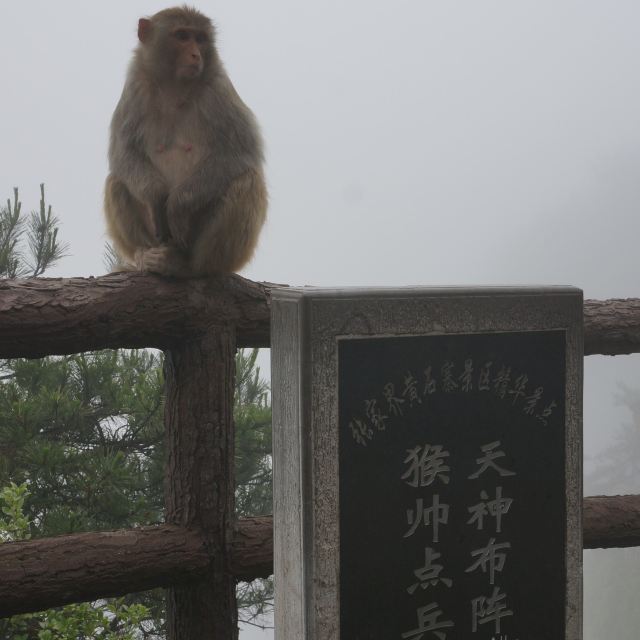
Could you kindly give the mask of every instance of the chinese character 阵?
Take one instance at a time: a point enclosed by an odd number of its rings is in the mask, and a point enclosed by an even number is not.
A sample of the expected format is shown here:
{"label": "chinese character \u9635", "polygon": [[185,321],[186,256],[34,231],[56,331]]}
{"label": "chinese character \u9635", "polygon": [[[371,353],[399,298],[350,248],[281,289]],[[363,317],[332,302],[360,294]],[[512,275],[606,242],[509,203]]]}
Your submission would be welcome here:
{"label": "chinese character \u9635", "polygon": [[421,497],[416,500],[416,509],[407,509],[407,524],[411,526],[408,531],[404,535],[405,538],[412,536],[416,531],[420,524],[427,526],[431,525],[433,532],[433,542],[439,542],[439,524],[448,524],[449,505],[440,503],[438,494],[434,494],[432,505],[426,508]]}
{"label": "chinese character \u9635", "polygon": [[501,619],[505,617],[513,616],[513,611],[507,609],[506,604],[502,601],[506,598],[506,594],[500,592],[499,587],[494,587],[491,597],[479,597],[471,601],[472,613],[472,632],[476,632],[478,628],[478,624],[494,623],[495,627],[494,633],[500,634],[501,630]]}
{"label": "chinese character \u9635", "polygon": [[471,552],[471,556],[477,558],[475,562],[465,570],[466,574],[472,572],[479,568],[484,573],[489,573],[489,581],[492,586],[495,582],[495,573],[503,570],[506,560],[506,554],[503,550],[511,549],[511,544],[507,542],[503,543],[496,543],[495,538],[491,538],[487,546]]}
{"label": "chinese character \u9635", "polygon": [[407,456],[403,462],[409,467],[401,478],[408,484],[414,487],[422,487],[430,485],[438,478],[445,484],[449,484],[449,477],[448,473],[450,469],[444,462],[444,459],[449,457],[449,452],[443,449],[442,445],[433,445],[426,444],[422,447],[418,446],[411,450],[407,450]]}
{"label": "chinese character \u9635", "polygon": [[421,640],[426,633],[434,634],[440,640],[446,640],[446,633],[442,629],[454,627],[454,623],[449,620],[437,620],[444,615],[438,604],[434,602],[417,610],[418,626],[416,629],[403,633],[402,638],[406,640]]}
{"label": "chinese character \u9635", "polygon": [[425,550],[425,564],[421,567],[413,572],[418,581],[407,588],[407,593],[413,594],[419,586],[424,590],[431,586],[436,586],[440,581],[448,587],[451,587],[453,583],[451,578],[439,577],[443,569],[443,565],[436,563],[435,560],[439,559],[441,555],[428,546]]}
{"label": "chinese character \u9635", "polygon": [[500,441],[496,441],[480,447],[484,455],[476,459],[477,464],[481,466],[479,469],[468,477],[468,479],[476,479],[483,473],[490,468],[498,472],[501,477],[512,476],[516,475],[516,472],[509,471],[499,466],[494,460],[504,457],[506,454],[500,450],[495,450],[501,445]]}
{"label": "chinese character \u9635", "polygon": [[502,494],[502,486],[497,486],[496,491],[495,498],[490,500],[486,491],[482,489],[480,496],[482,501],[472,507],[468,507],[468,510],[472,515],[466,524],[471,524],[476,523],[478,530],[483,530],[484,520],[484,516],[490,516],[495,518],[496,530],[497,534],[501,532],[502,515],[507,513],[513,501],[511,498],[504,498]]}

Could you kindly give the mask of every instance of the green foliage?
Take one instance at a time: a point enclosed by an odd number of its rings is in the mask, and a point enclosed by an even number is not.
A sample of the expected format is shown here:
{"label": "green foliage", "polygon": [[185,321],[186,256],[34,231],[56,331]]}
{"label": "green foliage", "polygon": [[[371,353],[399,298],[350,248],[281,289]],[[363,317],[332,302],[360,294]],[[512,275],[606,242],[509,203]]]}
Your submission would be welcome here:
{"label": "green foliage", "polygon": [[[70,605],[57,609],[39,613],[15,616],[7,620],[0,621],[0,637],[9,640],[136,640],[139,631],[149,617],[149,610],[141,604],[125,604],[124,599],[120,598],[91,604],[87,603]],[[0,541],[15,541],[29,538],[29,522],[23,512],[24,500],[29,493],[26,482],[20,485],[12,483],[0,491],[0,507],[6,518],[0,520]]]}
{"label": "green foliage", "polygon": [[13,202],[8,198],[6,207],[0,208],[0,277],[41,276],[46,269],[52,266],[67,253],[67,245],[60,243],[58,237],[58,219],[52,215],[52,207],[46,206],[44,184],[40,185],[41,197],[39,211],[32,211],[27,221],[21,216],[22,204],[19,199],[18,189],[14,187],[14,197]]}

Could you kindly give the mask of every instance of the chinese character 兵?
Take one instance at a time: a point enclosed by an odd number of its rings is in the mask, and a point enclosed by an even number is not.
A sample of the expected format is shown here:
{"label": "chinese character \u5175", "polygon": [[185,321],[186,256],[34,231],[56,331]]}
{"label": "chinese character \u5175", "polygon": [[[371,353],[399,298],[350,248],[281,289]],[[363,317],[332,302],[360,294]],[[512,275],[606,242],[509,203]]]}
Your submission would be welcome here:
{"label": "chinese character \u5175", "polygon": [[418,626],[416,629],[403,633],[401,637],[406,640],[421,640],[426,633],[431,633],[436,636],[439,640],[446,640],[446,633],[440,630],[447,628],[453,627],[454,623],[449,620],[438,621],[439,617],[444,615],[438,604],[434,602],[417,610]]}

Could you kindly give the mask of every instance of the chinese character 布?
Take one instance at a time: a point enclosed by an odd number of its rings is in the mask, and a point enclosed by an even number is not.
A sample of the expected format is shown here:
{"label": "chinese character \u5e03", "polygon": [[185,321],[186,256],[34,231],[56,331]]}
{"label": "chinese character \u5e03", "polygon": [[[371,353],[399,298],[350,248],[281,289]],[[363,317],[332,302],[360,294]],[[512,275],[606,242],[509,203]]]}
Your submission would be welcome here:
{"label": "chinese character \u5e03", "polygon": [[444,615],[438,604],[434,602],[417,610],[418,628],[402,634],[402,638],[406,640],[421,640],[427,632],[432,634],[440,640],[446,640],[446,633],[442,629],[454,627],[454,623],[449,620],[437,620]]}
{"label": "chinese character \u5e03", "polygon": [[427,526],[431,525],[433,530],[433,542],[439,542],[439,524],[448,524],[449,505],[440,503],[438,494],[434,494],[433,499],[432,506],[425,508],[422,497],[416,500],[416,509],[407,509],[407,524],[411,526],[408,531],[404,535],[405,538],[412,536],[415,532],[420,524]]}
{"label": "chinese character \u5e03", "polygon": [[472,632],[476,632],[478,628],[478,624],[485,624],[493,621],[495,628],[495,633],[500,635],[501,629],[501,619],[505,617],[513,616],[513,611],[506,608],[506,604],[502,601],[506,598],[506,594],[500,592],[499,587],[494,587],[492,596],[488,597],[479,597],[471,601],[472,611]]}
{"label": "chinese character \u5e03", "polygon": [[489,581],[492,586],[495,582],[495,573],[503,570],[506,560],[506,554],[503,550],[511,549],[511,544],[507,542],[503,543],[496,543],[495,538],[491,538],[487,546],[471,552],[471,556],[477,558],[475,562],[465,570],[466,574],[472,572],[479,568],[484,573],[489,573]]}
{"label": "chinese character \u5e03", "polygon": [[449,484],[449,477],[448,473],[450,469],[444,462],[444,459],[449,457],[449,452],[443,449],[442,445],[431,445],[427,444],[422,447],[418,446],[411,450],[407,450],[407,456],[403,462],[409,467],[401,478],[408,484],[414,487],[422,487],[430,485],[438,478],[445,484]]}
{"label": "chinese character \u5e03", "polygon": [[500,450],[493,450],[500,446],[500,441],[497,441],[480,447],[484,455],[476,459],[476,463],[481,467],[467,478],[470,479],[476,479],[483,473],[490,468],[498,472],[501,477],[512,476],[516,475],[516,473],[505,469],[499,466],[494,460],[504,457],[506,454]]}
{"label": "chinese character \u5e03", "polygon": [[500,534],[501,530],[502,515],[507,513],[513,501],[511,498],[504,498],[502,495],[502,486],[497,486],[495,499],[489,500],[487,492],[483,490],[479,493],[482,501],[475,505],[467,509],[472,515],[467,524],[477,523],[478,530],[483,530],[484,520],[484,516],[490,516],[495,518],[496,524],[496,532]]}
{"label": "chinese character \u5e03", "polygon": [[451,578],[439,577],[443,569],[443,565],[436,563],[435,560],[439,559],[441,555],[428,546],[425,550],[425,564],[413,572],[418,581],[407,588],[407,593],[413,594],[419,586],[424,590],[431,586],[436,586],[440,581],[448,587],[451,587],[453,583]]}

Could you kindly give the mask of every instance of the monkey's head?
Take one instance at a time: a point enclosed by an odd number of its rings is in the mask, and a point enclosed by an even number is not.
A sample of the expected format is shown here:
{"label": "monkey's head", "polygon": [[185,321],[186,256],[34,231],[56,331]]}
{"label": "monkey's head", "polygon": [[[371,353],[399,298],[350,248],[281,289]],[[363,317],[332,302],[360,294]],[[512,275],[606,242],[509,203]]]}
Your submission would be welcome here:
{"label": "monkey's head", "polygon": [[184,6],[162,10],[149,18],[141,18],[138,24],[139,52],[147,68],[158,80],[170,82],[175,81],[186,82],[198,80],[207,70],[212,70],[215,61],[214,28],[209,18],[193,8]]}

